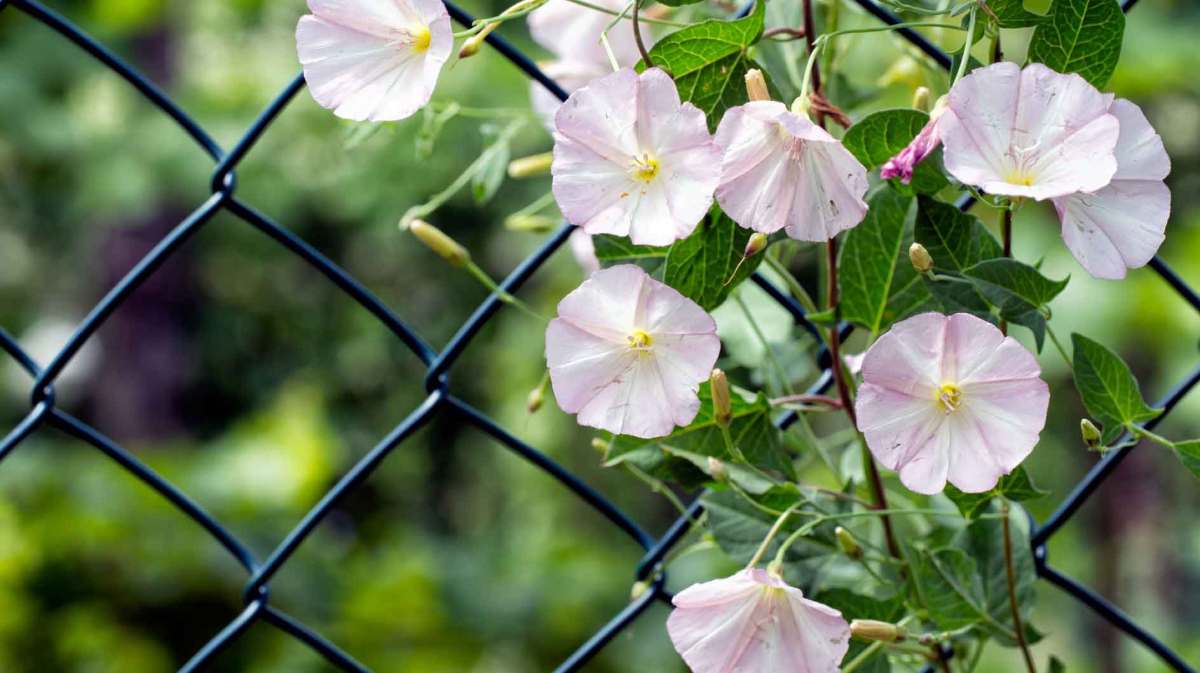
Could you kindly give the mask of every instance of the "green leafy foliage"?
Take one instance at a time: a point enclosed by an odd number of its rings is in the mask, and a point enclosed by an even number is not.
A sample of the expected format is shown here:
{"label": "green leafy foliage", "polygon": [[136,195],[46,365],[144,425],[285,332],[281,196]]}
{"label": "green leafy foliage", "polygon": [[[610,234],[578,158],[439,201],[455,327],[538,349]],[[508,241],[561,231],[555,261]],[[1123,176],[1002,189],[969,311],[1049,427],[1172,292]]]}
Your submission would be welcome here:
{"label": "green leafy foliage", "polygon": [[964,270],[964,275],[973,281],[976,288],[990,306],[995,308],[1000,317],[1010,322],[1028,327],[1033,332],[1039,352],[1043,346],[1046,327],[1044,307],[1066,287],[1069,278],[1058,281],[1049,280],[1036,269],[1024,263],[1008,258],[996,258],[982,261]]}
{"label": "green leafy foliage", "polygon": [[988,0],[987,6],[997,18],[1001,28],[1019,28],[1036,26],[1043,21],[1046,17],[1031,12],[1025,9],[1023,0]]}
{"label": "green leafy foliage", "polygon": [[[950,630],[974,627],[1008,645],[1016,641],[1008,599],[1007,573],[1005,564],[1002,522],[993,518],[975,520],[958,536],[953,545],[933,550],[925,549],[914,550],[910,554],[917,604],[928,609],[931,620],[941,629]],[[1029,538],[1021,513],[1014,508],[1010,516],[1016,594],[1024,620],[1032,608],[1036,574],[1029,546],[1018,541]]]}
{"label": "green leafy foliage", "polygon": [[1049,673],[1065,673],[1066,669],[1065,665],[1057,657],[1051,656],[1048,666]]}
{"label": "green leafy foliage", "polygon": [[[709,529],[719,547],[734,561],[740,564],[748,563],[778,517],[753,505],[739,495],[726,491],[711,493],[703,497],[704,506],[709,518]],[[757,499],[762,507],[781,512],[801,501],[800,493],[791,487],[778,487]],[[828,555],[831,551],[829,542],[820,544],[802,538],[789,549],[784,562],[791,563],[800,563],[815,557]],[[769,545],[765,557],[768,561],[774,556],[787,533],[796,530],[802,523],[802,517],[793,516]]]}
{"label": "green leafy foliage", "polygon": [[[909,109],[893,109],[872,113],[851,127],[842,139],[844,146],[870,170],[874,170],[905,148],[928,122],[929,117],[926,113]],[[897,179],[891,181],[894,188],[903,193],[934,194],[949,184],[939,167],[939,154],[928,158],[915,168],[910,185],[904,185]]]}
{"label": "green leafy foliage", "polygon": [[734,287],[752,273],[762,261],[762,254],[743,261],[743,252],[752,232],[739,226],[715,206],[689,237],[669,246],[659,247],[634,245],[627,238],[605,235],[594,237],[597,257],[604,266],[634,262],[707,310],[712,310],[724,302]]}
{"label": "green leafy foliage", "polygon": [[1029,46],[1029,60],[1042,63],[1055,70],[1065,73],[1077,73],[1097,87],[1103,87],[1112,75],[1120,56],[1125,24],[1125,17],[1117,0],[1055,0],[1048,16],[1037,24]]}
{"label": "green leafy foliage", "polygon": [[1150,407],[1143,399],[1138,383],[1127,365],[1116,353],[1104,346],[1080,334],[1072,334],[1075,382],[1085,407],[1090,415],[1102,424],[1102,442],[1109,445],[1121,434],[1125,425],[1142,423],[1158,416],[1162,410]]}
{"label": "green leafy foliage", "polygon": [[[605,465],[614,465],[627,461],[657,476],[672,478],[686,485],[697,485],[707,480],[694,466],[698,456],[712,456],[728,462],[732,461],[720,429],[714,418],[709,385],[704,383],[699,392],[701,406],[697,416],[690,425],[678,429],[667,437],[650,440],[620,435],[610,443]],[[792,463],[783,446],[780,430],[773,423],[771,405],[764,394],[749,397],[736,391],[730,396],[733,418],[729,428],[733,442],[753,465],[776,471],[792,479],[795,475]]]}
{"label": "green leafy foliage", "polygon": [[1044,496],[1046,492],[1036,487],[1023,466],[1018,466],[1012,473],[1003,476],[993,490],[981,493],[965,493],[952,485],[948,485],[944,494],[954,503],[965,518],[974,519],[989,506],[995,496],[1002,496],[1013,501],[1023,502]]}
{"label": "green leafy foliage", "polygon": [[1180,460],[1187,469],[1196,477],[1200,479],[1200,440],[1188,440],[1175,443],[1175,450]]}
{"label": "green leafy foliage", "polygon": [[[750,69],[759,67],[748,57],[748,49],[760,39],[764,26],[765,1],[759,0],[750,16],[732,21],[708,20],[682,29],[664,37],[649,52],[654,65],[671,74],[675,81],[682,100],[692,102],[706,114],[710,130],[714,130],[727,109],[748,101],[744,80],[745,73]],[[639,72],[644,69],[645,63],[638,63]]]}
{"label": "green leafy foliage", "polygon": [[[904,249],[906,222],[913,199],[886,188],[877,191],[870,200],[868,213],[862,223],[846,233],[839,259],[839,283],[842,317],[865,327],[872,333],[878,334],[886,323],[889,294],[910,281],[915,273]],[[906,269],[913,272],[908,274],[899,273]]]}
{"label": "green leafy foliage", "polygon": [[471,190],[476,203],[483,204],[491,200],[505,179],[508,164],[511,157],[510,141],[514,133],[491,124],[484,126],[481,130],[483,137],[491,142],[479,159],[478,170],[473,173],[471,179]]}
{"label": "green leafy foliage", "polygon": [[915,234],[915,240],[927,248],[934,261],[935,269],[953,272],[960,272],[984,260],[1001,256],[1003,251],[999,243],[975,216],[962,212],[952,205],[927,197],[919,197]]}

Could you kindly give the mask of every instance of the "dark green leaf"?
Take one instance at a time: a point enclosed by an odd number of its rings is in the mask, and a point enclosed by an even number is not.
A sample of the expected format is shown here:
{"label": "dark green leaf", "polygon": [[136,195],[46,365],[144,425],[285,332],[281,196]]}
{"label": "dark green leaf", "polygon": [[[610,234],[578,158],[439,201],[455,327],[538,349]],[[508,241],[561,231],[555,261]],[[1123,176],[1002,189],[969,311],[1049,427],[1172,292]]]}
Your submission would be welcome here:
{"label": "dark green leaf", "polygon": [[987,6],[998,19],[1000,28],[1018,28],[1035,26],[1047,17],[1030,12],[1024,8],[1023,0],[988,0]]}
{"label": "dark green leaf", "polygon": [[1106,347],[1080,334],[1072,334],[1073,362],[1076,387],[1089,414],[1103,425],[1101,441],[1106,445],[1118,438],[1127,423],[1137,424],[1153,419],[1161,413],[1161,409],[1155,409],[1146,404],[1141,394],[1138,383],[1129,368],[1118,355]]}
{"label": "dark green leaf", "polygon": [[[701,386],[699,393],[701,404],[697,417],[692,423],[663,438],[648,440],[626,436],[617,436],[611,443],[606,459],[606,466],[628,461],[660,477],[674,479],[688,486],[696,485],[695,480],[696,471],[690,460],[672,457],[672,452],[684,451],[701,456],[713,456],[726,461],[731,461],[723,436],[713,417],[710,391],[707,383]],[[779,472],[789,478],[794,478],[794,469],[790,458],[783,447],[781,433],[772,421],[772,408],[765,395],[759,393],[757,397],[747,398],[738,392],[730,396],[733,417],[730,427],[733,442],[753,465]]]}
{"label": "dark green leaf", "polygon": [[1028,327],[1033,332],[1039,353],[1043,345],[1046,326],[1043,308],[1066,287],[1069,278],[1061,281],[1052,281],[1030,266],[1009,258],[997,258],[980,262],[964,270],[964,275],[971,279],[988,304],[995,308],[1000,317],[1010,322]]}
{"label": "dark green leaf", "polygon": [[1176,452],[1184,466],[1196,477],[1200,478],[1200,440],[1189,440],[1175,443]]}
{"label": "dark green leaf", "polygon": [[883,326],[889,295],[896,287],[897,271],[912,267],[904,248],[906,223],[912,198],[886,188],[877,191],[871,199],[866,217],[858,226],[847,232],[839,259],[839,285],[841,297],[840,309],[843,318],[866,327],[871,333],[878,334]]}
{"label": "dark green leaf", "polygon": [[[735,493],[729,492],[716,492],[704,496],[702,500],[709,519],[709,529],[718,545],[731,559],[740,564],[748,563],[778,517],[757,508]],[[826,547],[801,539],[789,549],[785,559],[786,563],[796,563],[818,556],[828,556],[830,550]],[[778,488],[759,499],[765,506],[781,512],[800,501],[799,492]],[[793,515],[768,547],[764,559],[771,560],[788,533],[798,528],[805,518]]]}
{"label": "dark green leaf", "polygon": [[[870,170],[874,170],[905,148],[916,136],[929,120],[928,115],[920,111],[907,109],[893,109],[872,113],[851,127],[842,139],[843,145]],[[940,170],[938,157],[930,156],[915,168],[911,184],[905,187],[897,179],[890,182],[902,193],[934,194],[947,186],[948,182]]]}
{"label": "dark green leaf", "polygon": [[[1006,645],[1016,644],[1009,596],[1007,572],[1005,559],[1003,521],[995,519],[980,519],[971,523],[965,530],[960,541],[962,548],[974,559],[980,582],[982,604],[988,615],[981,625],[990,634]],[[1023,623],[1027,623],[1034,603],[1034,586],[1037,576],[1028,540],[1027,518],[1019,508],[1013,507],[1009,513],[1011,544],[1015,582],[1015,592]]]}
{"label": "dark green leaf", "polygon": [[1026,501],[1044,496],[1046,492],[1036,487],[1026,471],[1022,466],[1018,466],[1013,472],[1002,477],[994,490],[982,493],[965,493],[952,485],[947,486],[945,494],[958,508],[965,518],[974,519],[984,510],[995,496],[1001,495],[1013,501]]}
{"label": "dark green leaf", "polygon": [[[744,81],[746,71],[757,66],[747,55],[748,48],[758,42],[763,32],[765,2],[758,0],[753,12],[745,18],[733,21],[708,20],[685,28],[668,35],[654,45],[650,52],[653,63],[673,76],[682,100],[692,102],[706,114],[710,130],[714,130],[728,108],[745,103],[748,99]],[[639,63],[638,70],[644,69],[644,64]]]}
{"label": "dark green leaf", "polygon": [[704,0],[657,0],[662,4],[673,7],[678,7],[695,4]]}
{"label": "dark green leaf", "polygon": [[663,282],[676,289],[708,311],[713,310],[727,299],[731,291],[760,265],[763,258],[761,254],[742,262],[745,246],[753,232],[739,226],[715,207],[690,236],[668,247],[656,247],[631,244],[628,238],[608,235],[598,235],[593,238],[598,260],[605,266],[629,263],[636,264],[651,274],[659,273]]}
{"label": "dark green leaf", "polygon": [[[767,492],[775,485],[773,481],[765,477],[760,473],[740,463],[728,461],[720,461],[721,467],[726,473],[727,478],[742,489],[751,494],[760,495]],[[664,443],[659,446],[667,456],[684,459],[713,479],[717,479],[713,474],[711,461],[712,457],[676,448]]]}
{"label": "dark green leaf", "polygon": [[1125,23],[1125,17],[1117,0],[1054,0],[1048,16],[1036,26],[1029,47],[1029,61],[1042,63],[1062,73],[1078,73],[1095,86],[1102,87],[1108,82],[1120,57]]}
{"label": "dark green leaf", "polygon": [[734,287],[752,273],[762,261],[764,255],[760,254],[742,262],[745,246],[753,232],[738,225],[718,209],[714,208],[691,236],[671,246],[665,260],[663,281],[694,301],[706,310],[711,310],[723,303]]}
{"label": "dark green leaf", "polygon": [[941,630],[954,630],[983,623],[992,618],[987,611],[981,580],[975,561],[962,550],[955,548],[947,548],[934,551],[920,549],[916,553],[912,571],[919,602],[928,608],[930,617]]}
{"label": "dark green leaf", "polygon": [[1066,669],[1065,666],[1057,657],[1051,656],[1048,667],[1048,673],[1065,673]]}
{"label": "dark green leaf", "polygon": [[925,246],[932,257],[936,269],[960,272],[984,260],[1001,256],[1003,251],[999,243],[975,216],[962,212],[954,206],[928,197],[919,197],[915,240]]}

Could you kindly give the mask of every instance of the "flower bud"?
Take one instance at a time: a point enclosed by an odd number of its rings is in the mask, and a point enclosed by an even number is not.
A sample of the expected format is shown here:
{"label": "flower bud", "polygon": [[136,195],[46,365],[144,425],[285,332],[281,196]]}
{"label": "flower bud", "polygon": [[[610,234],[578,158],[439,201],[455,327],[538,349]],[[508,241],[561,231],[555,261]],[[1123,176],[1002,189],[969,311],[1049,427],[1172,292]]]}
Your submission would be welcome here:
{"label": "flower bud", "polygon": [[458,55],[460,59],[465,59],[474,56],[480,49],[486,36],[485,34],[481,32],[465,40],[461,47]]}
{"label": "flower bud", "polygon": [[714,369],[710,377],[710,388],[713,405],[713,412],[715,423],[724,428],[728,428],[732,419],[732,413],[729,388],[725,373],[719,369]]}
{"label": "flower bud", "polygon": [[530,392],[527,398],[527,409],[528,413],[532,414],[538,411],[542,406],[544,399],[544,386],[540,385],[530,391]]}
{"label": "flower bud", "polygon": [[409,231],[428,247],[451,264],[455,266],[465,266],[470,260],[470,254],[466,249],[435,226],[421,220],[415,220],[408,225]]}
{"label": "flower bud", "polygon": [[649,590],[650,586],[649,582],[645,581],[638,581],[633,584],[630,594],[630,602],[635,601],[644,595],[647,590]]}
{"label": "flower bud", "polygon": [[1101,447],[1101,435],[1100,431],[1094,423],[1086,418],[1080,419],[1080,428],[1082,439],[1089,449],[1098,451]]}
{"label": "flower bud", "polygon": [[852,559],[858,559],[862,558],[864,553],[862,548],[849,531],[839,525],[835,530],[835,536],[842,552]]}
{"label": "flower bud", "polygon": [[749,69],[745,75],[745,83],[748,95],[750,101],[767,101],[771,100],[766,81],[761,71],[757,69]]}
{"label": "flower bud", "polygon": [[596,437],[591,440],[592,448],[603,455],[606,455],[610,447],[609,443],[601,438]]}
{"label": "flower bud", "polygon": [[889,643],[902,641],[908,636],[905,629],[898,625],[877,620],[855,619],[850,624],[851,636],[859,639]]}
{"label": "flower bud", "polygon": [[767,246],[768,242],[768,238],[767,234],[760,232],[754,232],[748,240],[743,253],[744,258],[749,258],[754,256],[763,251]]}
{"label": "flower bud", "polygon": [[928,113],[930,111],[931,93],[927,87],[923,86],[918,86],[915,91],[912,102],[912,107],[917,110]]}
{"label": "flower bud", "polygon": [[508,177],[515,179],[520,179],[544,175],[549,172],[553,161],[553,152],[547,152],[539,154],[515,159],[510,162],[507,169]]}
{"label": "flower bud", "polygon": [[549,231],[557,227],[560,222],[558,219],[542,215],[534,215],[514,214],[509,216],[505,220],[504,225],[508,230],[540,233]]}
{"label": "flower bud", "polygon": [[914,267],[918,272],[923,274],[931,271],[933,267],[933,260],[927,249],[919,243],[914,242],[910,247],[909,252],[909,258]]}
{"label": "flower bud", "polygon": [[728,468],[724,462],[717,458],[709,456],[707,460],[707,466],[708,472],[712,479],[718,482],[725,482],[728,478]]}

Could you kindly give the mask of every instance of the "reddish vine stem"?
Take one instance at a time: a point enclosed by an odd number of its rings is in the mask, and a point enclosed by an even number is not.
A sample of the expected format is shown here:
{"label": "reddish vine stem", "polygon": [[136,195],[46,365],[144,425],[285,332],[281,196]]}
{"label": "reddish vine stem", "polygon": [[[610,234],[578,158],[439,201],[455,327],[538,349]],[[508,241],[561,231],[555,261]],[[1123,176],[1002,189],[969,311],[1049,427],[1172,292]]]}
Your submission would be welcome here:
{"label": "reddish vine stem", "polygon": [[634,0],[632,4],[632,13],[631,20],[633,33],[636,44],[646,68],[654,67],[654,64],[644,44],[640,28],[639,15],[639,9],[641,0]]}
{"label": "reddish vine stem", "polygon": [[[842,406],[854,428],[858,428],[856,415],[840,354],[840,334],[836,324],[830,328],[828,341],[831,360],[830,364]],[[888,505],[886,495],[878,469],[873,458],[864,442],[862,449],[864,466],[873,498],[873,510],[888,510]],[[827,265],[828,269],[827,298],[829,308],[836,308],[839,301],[837,277],[837,240],[835,236],[827,241]],[[890,517],[885,514],[880,516],[889,553],[898,560],[903,559],[896,540]]]}
{"label": "reddish vine stem", "polygon": [[1010,509],[1007,499],[1001,497],[1001,507],[1004,551],[1009,603],[1013,621],[1016,639],[1021,650],[1029,673],[1037,673],[1035,664],[1026,639],[1016,595],[1016,583],[1009,518]]}

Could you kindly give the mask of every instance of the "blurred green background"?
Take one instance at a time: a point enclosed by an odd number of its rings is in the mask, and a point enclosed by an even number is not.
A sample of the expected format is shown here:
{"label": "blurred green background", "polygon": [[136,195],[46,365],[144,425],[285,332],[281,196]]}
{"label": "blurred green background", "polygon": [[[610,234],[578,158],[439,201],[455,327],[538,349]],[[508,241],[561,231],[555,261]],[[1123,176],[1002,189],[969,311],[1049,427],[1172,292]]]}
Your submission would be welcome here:
{"label": "blurred green background", "polygon": [[[223,214],[207,225],[110,319],[57,385],[60,402],[176,483],[264,557],[329,486],[422,400],[422,368],[388,331],[318,274],[245,223]],[[639,550],[628,538],[550,479],[472,428],[443,416],[405,443],[319,527],[272,584],[272,603],[323,633],[375,671],[495,673],[550,670],[627,602]],[[0,14],[0,323],[44,362],[104,292],[204,197],[212,163],[185,135],[119,78],[31,18],[9,7]],[[0,672],[138,673],[174,670],[238,613],[244,572],[212,539],[98,450],[43,428],[0,464]],[[480,118],[451,119],[428,157],[415,152],[420,117],[368,133],[323,111],[302,91],[240,167],[238,195],[318,247],[371,288],[435,346],[443,345],[486,293],[394,227],[401,213],[447,185],[480,151]],[[302,1],[57,0],[51,4],[159,83],[227,147],[297,71],[293,32]],[[1140,447],[1049,547],[1053,564],[1107,595],[1192,661],[1200,661],[1200,488],[1163,450]],[[1172,155],[1175,209],[1162,254],[1188,281],[1200,286],[1200,79],[1200,50],[1195,49],[1200,7],[1185,0],[1143,0],[1129,18],[1121,65],[1110,88],[1144,106]],[[1200,361],[1200,318],[1149,270],[1116,284],[1092,280],[1066,255],[1050,212],[1027,207],[1017,225],[1017,256],[1044,260],[1047,276],[1073,276],[1051,323],[1061,335],[1079,329],[1123,352],[1153,400]],[[672,506],[624,473],[604,470],[587,434],[551,403],[531,417],[524,401],[543,373],[541,326],[507,310],[486,328],[453,371],[451,390],[582,476],[657,534],[673,520]],[[1049,635],[1035,651],[1061,656],[1072,671],[1155,672],[1164,667],[1054,589],[1041,584],[1036,624]],[[503,229],[503,218],[546,192],[548,179],[506,183],[485,206],[463,193],[430,219],[467,245],[493,276],[502,276],[539,243],[542,235]],[[915,84],[945,88],[945,78],[917,65],[898,41],[860,38],[840,41],[835,62],[851,84],[831,92],[852,114],[907,103]],[[1055,394],[1048,428],[1029,465],[1050,495],[1030,508],[1043,518],[1096,459],[1076,439],[1081,408],[1053,350],[1041,357]],[[436,98],[482,109],[527,107],[528,83],[490,50],[444,70]],[[302,673],[332,670],[317,655],[261,623],[219,657],[212,670]],[[683,671],[667,640],[659,605],[613,642],[588,671]],[[522,295],[545,313],[583,277],[565,249],[532,280]],[[10,429],[28,409],[28,378],[5,362],[0,419]],[[674,566],[673,588],[731,569],[718,551],[693,554]],[[1162,426],[1169,436],[1200,435],[1200,396],[1193,396]],[[515,156],[549,150],[549,136],[531,119],[512,147]],[[1016,671],[1016,652],[993,649],[981,671]],[[516,22],[501,31],[544,58]],[[758,374],[745,359],[726,363],[744,383]],[[780,349],[797,341],[787,327],[770,333]],[[779,65],[790,53],[771,45],[762,60]],[[467,9],[490,16],[503,4],[470,2]],[[842,24],[871,22],[845,6]],[[1010,57],[1022,53],[1020,32],[1012,33]]]}

